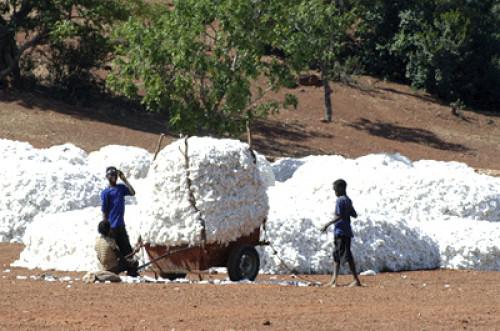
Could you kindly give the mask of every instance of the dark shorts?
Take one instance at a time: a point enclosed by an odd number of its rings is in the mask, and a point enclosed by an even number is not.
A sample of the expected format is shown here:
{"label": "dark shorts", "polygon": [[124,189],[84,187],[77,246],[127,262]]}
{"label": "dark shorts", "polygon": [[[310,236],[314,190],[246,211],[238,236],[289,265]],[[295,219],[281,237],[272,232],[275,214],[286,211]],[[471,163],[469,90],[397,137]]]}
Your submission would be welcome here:
{"label": "dark shorts", "polygon": [[353,259],[351,251],[351,237],[341,236],[336,236],[334,239],[334,254],[333,252],[334,261],[337,263],[343,264],[347,262],[352,261]]}

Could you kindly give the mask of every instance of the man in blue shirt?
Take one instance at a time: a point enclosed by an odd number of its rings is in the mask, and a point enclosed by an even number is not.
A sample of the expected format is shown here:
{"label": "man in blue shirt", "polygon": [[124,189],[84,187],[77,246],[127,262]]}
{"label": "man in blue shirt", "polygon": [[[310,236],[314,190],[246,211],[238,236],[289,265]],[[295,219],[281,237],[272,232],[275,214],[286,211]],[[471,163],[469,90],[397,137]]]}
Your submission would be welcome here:
{"label": "man in blue shirt", "polygon": [[361,286],[361,283],[356,272],[355,262],[351,252],[351,239],[353,235],[351,227],[351,217],[357,218],[357,214],[352,204],[351,199],[347,196],[346,191],[347,184],[344,180],[340,179],[333,182],[333,187],[337,198],[335,210],[335,216],[332,221],[328,222],[321,230],[322,232],[326,232],[327,228],[333,224],[335,225],[334,230],[334,244],[335,246],[333,255],[334,259],[333,266],[333,273],[331,281],[324,286],[329,286],[336,287],[337,283],[337,277],[339,273],[341,264],[348,262],[354,281],[349,285],[350,287]]}
{"label": "man in blue shirt", "polygon": [[[123,172],[113,167],[108,167],[106,170],[106,177],[109,182],[109,186],[101,192],[101,196],[103,220],[109,222],[111,230],[110,231],[110,235],[116,242],[123,256],[128,256],[133,252],[125,226],[124,218],[125,208],[125,196],[135,196],[135,191],[123,173]],[[124,184],[117,184],[118,177],[122,180]]]}

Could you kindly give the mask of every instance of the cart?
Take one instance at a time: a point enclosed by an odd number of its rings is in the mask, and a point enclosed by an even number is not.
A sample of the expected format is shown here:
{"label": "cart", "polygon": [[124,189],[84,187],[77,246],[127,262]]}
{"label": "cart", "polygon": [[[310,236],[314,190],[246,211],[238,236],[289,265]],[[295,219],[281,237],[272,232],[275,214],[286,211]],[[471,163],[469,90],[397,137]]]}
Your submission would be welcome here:
{"label": "cart", "polygon": [[187,272],[206,270],[213,267],[226,267],[230,280],[235,281],[246,279],[253,281],[257,277],[260,266],[260,258],[255,246],[268,244],[260,241],[260,226],[250,234],[239,238],[234,241],[223,244],[218,243],[208,244],[204,247],[183,245],[179,246],[162,246],[146,244],[144,246],[150,260],[148,264],[152,265],[153,271],[162,277],[172,279],[185,277]]}

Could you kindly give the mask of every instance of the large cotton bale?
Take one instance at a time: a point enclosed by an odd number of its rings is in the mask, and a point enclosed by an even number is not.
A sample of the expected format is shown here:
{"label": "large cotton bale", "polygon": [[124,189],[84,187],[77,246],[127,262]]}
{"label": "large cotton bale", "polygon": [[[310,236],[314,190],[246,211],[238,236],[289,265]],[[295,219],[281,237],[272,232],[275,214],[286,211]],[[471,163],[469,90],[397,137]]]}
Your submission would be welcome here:
{"label": "large cotton bale", "polygon": [[[206,235],[206,243],[227,243],[240,237],[251,233],[258,228],[266,217],[269,208],[266,192],[267,186],[259,171],[255,156],[247,145],[235,140],[193,137],[186,140],[182,139],[170,144],[161,151],[150,169],[148,176],[149,187],[148,196],[141,203],[145,216],[141,231],[146,242],[161,245],[198,245],[202,240],[202,224],[205,223]],[[194,199],[190,203],[191,195]]]}

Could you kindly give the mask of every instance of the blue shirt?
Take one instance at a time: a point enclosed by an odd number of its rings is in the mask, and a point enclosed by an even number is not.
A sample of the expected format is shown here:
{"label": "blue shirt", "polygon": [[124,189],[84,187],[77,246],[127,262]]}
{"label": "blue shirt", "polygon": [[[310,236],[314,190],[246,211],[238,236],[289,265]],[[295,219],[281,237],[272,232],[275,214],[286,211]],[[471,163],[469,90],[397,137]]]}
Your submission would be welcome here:
{"label": "blue shirt", "polygon": [[351,226],[351,217],[357,217],[356,211],[353,208],[351,199],[345,195],[337,198],[335,210],[335,214],[341,217],[339,221],[335,223],[334,233],[336,237],[339,236],[353,237]]}
{"label": "blue shirt", "polygon": [[124,220],[125,205],[125,201],[124,197],[131,194],[131,193],[127,186],[123,184],[118,184],[114,186],[110,186],[101,192],[102,212],[107,214],[108,220],[112,229],[114,229],[125,225]]}

